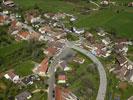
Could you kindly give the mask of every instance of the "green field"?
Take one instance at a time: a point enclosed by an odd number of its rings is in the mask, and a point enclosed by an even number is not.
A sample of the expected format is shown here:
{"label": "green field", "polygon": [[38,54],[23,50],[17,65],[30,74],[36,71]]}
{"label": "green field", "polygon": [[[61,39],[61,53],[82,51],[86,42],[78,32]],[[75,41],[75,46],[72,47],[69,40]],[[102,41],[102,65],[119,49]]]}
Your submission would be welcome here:
{"label": "green field", "polygon": [[26,45],[26,42],[24,41],[20,42],[17,42],[13,44],[3,48],[0,48],[0,57],[7,57],[5,56],[9,55],[22,48]]}
{"label": "green field", "polygon": [[[27,61],[32,60],[36,62],[39,62],[45,57],[41,48],[43,47],[41,46],[45,46],[40,43],[40,45],[38,42],[34,43],[27,42],[25,41],[20,41],[22,42],[18,42],[2,48],[0,48],[0,68],[1,68],[0,72],[4,72],[5,71],[13,68],[20,65],[20,68],[22,64],[24,66],[27,64],[24,64],[25,60],[27,63]],[[19,71],[21,75],[24,72]],[[30,67],[32,65],[28,63],[30,65],[26,67]],[[27,71],[26,73],[28,74]]]}
{"label": "green field", "polygon": [[36,5],[44,11],[57,12],[57,11],[64,12],[64,11],[67,12],[71,11],[73,9],[75,5],[71,3],[67,3],[60,0],[20,0],[22,1],[18,0],[14,0],[16,3],[20,5],[20,7],[22,7],[24,9],[30,9],[35,7]]}
{"label": "green field", "polygon": [[34,67],[34,65],[32,61],[26,61],[24,62],[19,65],[15,67],[15,72],[20,76],[26,76],[32,74],[32,70]]}
{"label": "green field", "polygon": [[99,76],[96,66],[94,65],[93,64],[90,59],[87,58],[87,57],[80,53],[78,53],[78,56],[84,58],[85,60],[86,61],[82,64],[77,63],[73,62],[70,62],[69,64],[70,68],[71,66],[73,70],[72,72],[68,72],[67,75],[68,77],[69,89],[76,94],[77,97],[81,100],[95,100],[97,95],[99,84]]}
{"label": "green field", "polygon": [[128,12],[124,11],[126,12],[115,13],[117,12],[112,9],[107,9],[105,10],[101,10],[93,13],[87,16],[81,15],[79,19],[76,24],[79,27],[83,27],[87,28],[92,27],[103,27],[108,30],[113,29],[113,31],[114,31],[119,35],[117,36],[121,36],[125,37],[125,36],[129,38],[133,38],[133,33],[132,35],[133,30],[132,28],[133,24],[132,19],[133,21],[133,13]]}
{"label": "green field", "polygon": [[133,86],[128,84],[126,81],[127,85],[127,88],[123,90],[118,87],[119,83],[120,83],[119,79],[117,79],[114,75],[110,74],[108,76],[108,84],[107,93],[106,97],[107,95],[106,100],[110,100],[109,99],[111,96],[113,100],[115,96],[119,96],[121,100],[128,100],[126,99],[132,96],[132,94]]}

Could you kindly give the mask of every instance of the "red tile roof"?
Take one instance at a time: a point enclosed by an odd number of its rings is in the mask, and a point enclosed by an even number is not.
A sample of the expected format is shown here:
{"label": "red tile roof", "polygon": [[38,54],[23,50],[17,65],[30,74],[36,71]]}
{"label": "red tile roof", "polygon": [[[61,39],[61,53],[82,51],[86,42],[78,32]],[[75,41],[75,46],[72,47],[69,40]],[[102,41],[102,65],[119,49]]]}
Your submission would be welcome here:
{"label": "red tile roof", "polygon": [[54,54],[56,53],[57,49],[58,48],[54,48],[50,47],[48,48],[47,49],[48,53],[53,55]]}
{"label": "red tile roof", "polygon": [[15,20],[11,22],[11,26],[13,27],[17,27],[16,26],[17,21]]}
{"label": "red tile roof", "polygon": [[96,51],[97,55],[106,55],[106,51],[100,50],[102,49],[97,49]]}
{"label": "red tile roof", "polygon": [[102,44],[95,44],[95,48],[96,47],[99,49],[101,49],[105,47],[105,45],[101,43]]}
{"label": "red tile roof", "polygon": [[4,16],[0,15],[0,20],[1,24],[5,19]]}
{"label": "red tile roof", "polygon": [[71,93],[68,89],[59,87],[60,86],[56,86],[55,91],[55,100],[66,100],[66,98],[69,98],[67,97],[71,95],[68,93]]}
{"label": "red tile roof", "polygon": [[67,80],[66,75],[59,75],[58,78],[58,80],[66,80],[66,78]]}
{"label": "red tile roof", "polygon": [[7,73],[12,80],[16,75],[13,71],[12,71],[11,71]]}
{"label": "red tile roof", "polygon": [[29,35],[29,32],[25,32],[27,31],[23,32],[21,32],[18,34],[25,38]]}
{"label": "red tile roof", "polygon": [[40,65],[38,69],[39,72],[46,72],[48,68],[48,59],[47,58],[43,60]]}
{"label": "red tile roof", "polygon": [[56,87],[55,91],[56,95],[55,96],[55,100],[62,100],[62,91],[60,87]]}

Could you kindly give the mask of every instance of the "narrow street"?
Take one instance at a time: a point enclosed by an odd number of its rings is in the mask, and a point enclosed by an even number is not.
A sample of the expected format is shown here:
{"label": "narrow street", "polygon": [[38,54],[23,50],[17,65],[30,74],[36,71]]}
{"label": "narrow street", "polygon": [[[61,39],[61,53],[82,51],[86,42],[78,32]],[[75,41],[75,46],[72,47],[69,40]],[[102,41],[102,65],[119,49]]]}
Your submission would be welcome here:
{"label": "narrow street", "polygon": [[50,67],[48,71],[49,76],[48,83],[49,86],[48,91],[48,100],[55,100],[54,96],[54,92],[53,92],[55,89],[55,72],[56,66],[61,58],[65,55],[64,51],[66,48],[65,46],[60,53],[59,55],[54,56],[54,57],[50,65]]}

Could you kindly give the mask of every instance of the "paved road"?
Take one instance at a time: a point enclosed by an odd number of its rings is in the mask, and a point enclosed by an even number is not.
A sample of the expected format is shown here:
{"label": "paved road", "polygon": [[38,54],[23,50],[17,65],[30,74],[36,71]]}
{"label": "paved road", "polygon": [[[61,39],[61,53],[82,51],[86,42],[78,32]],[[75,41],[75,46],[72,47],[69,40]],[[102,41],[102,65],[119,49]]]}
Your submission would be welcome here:
{"label": "paved road", "polygon": [[64,53],[67,48],[65,47],[63,48],[62,49],[62,50],[58,55],[54,56],[54,57],[50,65],[48,72],[49,76],[48,83],[49,86],[48,91],[48,100],[54,100],[56,99],[52,96],[54,95],[53,90],[55,90],[55,73],[56,65],[58,64],[59,60],[63,58],[65,55],[65,53]]}
{"label": "paved road", "polygon": [[100,78],[100,84],[97,96],[96,100],[104,100],[105,99],[107,84],[107,80],[106,73],[103,66],[99,60],[92,54],[88,51],[79,47],[75,46],[74,43],[68,42],[67,40],[66,44],[67,46],[76,50],[84,54],[90,58],[97,66],[99,72]]}

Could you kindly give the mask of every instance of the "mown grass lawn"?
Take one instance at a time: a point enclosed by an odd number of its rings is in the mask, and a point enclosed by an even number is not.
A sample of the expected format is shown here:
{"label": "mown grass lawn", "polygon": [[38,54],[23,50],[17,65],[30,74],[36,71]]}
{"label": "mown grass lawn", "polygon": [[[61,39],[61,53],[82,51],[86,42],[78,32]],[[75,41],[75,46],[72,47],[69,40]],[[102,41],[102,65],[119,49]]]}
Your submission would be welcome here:
{"label": "mown grass lawn", "polygon": [[33,94],[32,98],[29,100],[47,100],[47,93],[39,93],[41,92]]}
{"label": "mown grass lawn", "polygon": [[29,61],[26,61],[20,64],[15,67],[13,68],[15,68],[15,72],[20,76],[26,76],[32,74],[32,70],[34,67],[34,63],[32,61],[28,60]]}

